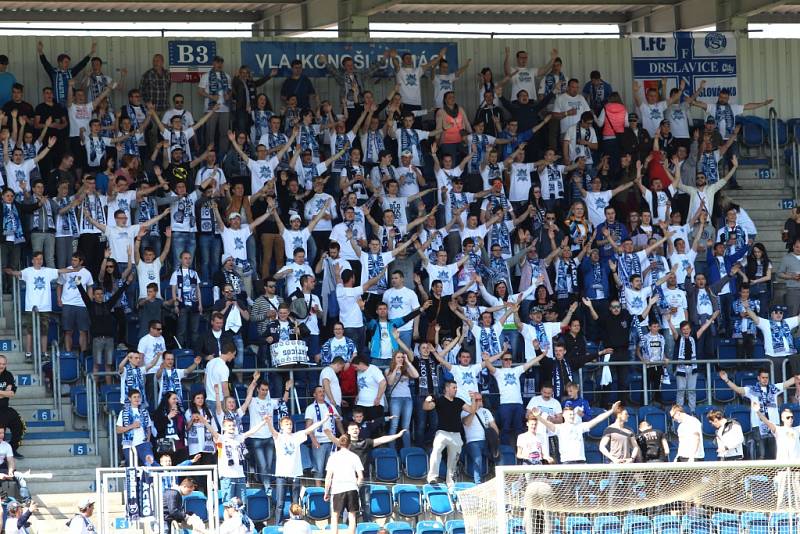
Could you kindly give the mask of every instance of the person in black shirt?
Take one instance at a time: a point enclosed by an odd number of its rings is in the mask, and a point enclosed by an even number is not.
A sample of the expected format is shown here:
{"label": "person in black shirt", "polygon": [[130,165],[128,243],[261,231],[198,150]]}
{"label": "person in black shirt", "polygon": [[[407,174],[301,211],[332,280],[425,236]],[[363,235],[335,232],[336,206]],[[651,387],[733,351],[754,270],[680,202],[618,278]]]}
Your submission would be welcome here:
{"label": "person in black shirt", "polygon": [[165,140],[160,144],[163,149],[163,156],[162,160],[164,163],[163,174],[169,184],[171,190],[174,190],[177,183],[185,183],[189,191],[194,190],[193,169],[206,160],[207,151],[201,154],[191,161],[183,162],[184,152],[182,147],[178,145],[170,146],[169,141]]}
{"label": "person in black shirt", "polygon": [[[594,320],[601,323],[602,342],[605,350],[612,349],[610,362],[616,362],[628,361],[628,351],[631,322],[631,317],[628,311],[623,309],[619,300],[615,299],[610,302],[609,309],[610,313],[601,319],[594,308],[590,299],[584,297],[583,302]],[[616,377],[617,388],[620,392],[619,397],[624,404],[627,399],[628,376],[629,366],[612,366],[611,371]]]}
{"label": "person in black shirt", "polygon": [[202,521],[197,522],[191,512],[185,512],[183,506],[183,498],[189,495],[195,490],[196,486],[194,479],[190,478],[184,478],[180,484],[164,490],[162,495],[163,507],[164,527],[163,532],[166,534],[171,534],[182,530],[172,531],[172,522],[176,522],[180,528],[191,528],[191,524],[201,525]]}
{"label": "person in black shirt", "polygon": [[[2,110],[9,118],[14,110],[18,111],[16,119],[18,128],[20,127],[21,123],[19,122],[24,116],[29,124],[32,124],[34,117],[34,109],[31,104],[23,100],[23,85],[19,83],[15,83],[12,87],[12,98],[2,106]],[[9,128],[13,130],[12,124],[9,124]]]}
{"label": "person in black shirt", "polygon": [[639,424],[639,431],[636,437],[639,448],[641,461],[646,462],[662,462],[667,461],[669,454],[669,444],[666,438],[662,432],[653,428],[651,424],[646,420],[642,420]]}
{"label": "person in black shirt", "polygon": [[[127,279],[118,287],[106,302],[104,298],[105,293],[103,287],[99,285],[95,286],[92,291],[92,298],[90,298],[81,282],[81,277],[75,277],[75,282],[81,297],[85,304],[90,322],[90,331],[92,339],[92,348],[94,359],[94,372],[102,371],[111,372],[113,361],[110,356],[114,353],[108,349],[116,346],[116,339],[117,328],[115,323],[113,310],[121,297],[125,292],[134,275],[130,273]],[[112,376],[106,376],[106,383],[111,384]],[[100,365],[105,365],[102,370]],[[105,357],[109,357],[108,362]]]}
{"label": "person in black shirt", "polygon": [[457,385],[453,380],[445,380],[444,385],[444,395],[439,397],[428,396],[423,403],[423,410],[427,411],[436,410],[438,418],[438,429],[434,438],[429,464],[427,479],[428,483],[436,483],[438,477],[442,451],[447,450],[447,470],[446,481],[448,486],[452,486],[457,463],[463,444],[461,434],[463,426],[461,418],[462,410],[474,414],[475,404],[467,404],[461,399],[456,397]]}
{"label": "person in black shirt", "polygon": [[0,428],[9,428],[12,433],[12,438],[9,443],[16,459],[25,459],[18,451],[19,445],[25,433],[26,427],[17,411],[10,407],[10,399],[14,397],[17,390],[17,387],[14,376],[7,368],[7,357],[4,355],[0,355]]}
{"label": "person in black shirt", "polygon": [[[52,121],[48,129],[51,135],[55,135],[58,139],[53,152],[41,162],[40,167],[42,175],[45,175],[49,169],[53,168],[63,153],[66,142],[68,131],[68,122],[66,109],[58,105],[54,100],[54,94],[52,88],[47,87],[42,90],[43,101],[37,105],[34,111],[34,118],[33,127],[36,129],[37,133],[45,127],[45,122],[49,117]],[[48,189],[48,196],[55,196],[55,194]]]}
{"label": "person in black shirt", "polygon": [[[350,421],[347,425],[347,435],[350,437],[349,450],[358,456],[364,468],[364,473],[365,479],[369,479],[370,467],[370,454],[373,449],[392,442],[400,438],[408,430],[404,429],[393,435],[382,436],[377,438],[361,438],[361,425],[355,421]],[[360,488],[359,493],[362,500],[362,521],[370,521],[368,513],[370,508],[366,504],[370,502],[371,497],[370,492],[371,485],[367,484],[363,484]],[[341,439],[336,437],[327,426],[323,430],[326,436],[338,447],[344,446]]]}

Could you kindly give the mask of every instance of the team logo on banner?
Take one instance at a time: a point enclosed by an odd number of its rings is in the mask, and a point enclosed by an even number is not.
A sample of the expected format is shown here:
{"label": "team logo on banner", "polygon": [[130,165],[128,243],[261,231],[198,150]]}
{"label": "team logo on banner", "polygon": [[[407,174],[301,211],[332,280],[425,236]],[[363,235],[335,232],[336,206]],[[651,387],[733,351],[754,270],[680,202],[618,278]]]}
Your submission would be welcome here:
{"label": "team logo on banner", "polygon": [[[686,85],[684,96],[690,96],[703,80],[706,84],[698,99],[709,103],[714,103],[721,89],[728,89],[734,102],[738,92],[737,75],[736,40],[733,33],[715,32],[678,32],[671,34],[645,34],[631,36],[633,76],[645,90],[652,88],[660,88],[665,99],[672,88],[678,87],[682,80]],[[666,87],[660,87],[663,80],[666,80]]]}

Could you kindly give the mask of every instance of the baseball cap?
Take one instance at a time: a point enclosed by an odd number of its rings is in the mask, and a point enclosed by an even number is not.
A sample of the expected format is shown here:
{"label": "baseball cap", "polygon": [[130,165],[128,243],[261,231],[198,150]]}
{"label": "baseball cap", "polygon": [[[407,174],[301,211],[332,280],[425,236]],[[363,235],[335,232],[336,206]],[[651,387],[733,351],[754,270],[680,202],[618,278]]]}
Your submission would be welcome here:
{"label": "baseball cap", "polygon": [[770,313],[775,312],[781,312],[785,314],[787,310],[787,307],[783,305],[772,305],[770,309]]}
{"label": "baseball cap", "polygon": [[86,497],[79,501],[78,506],[79,509],[85,509],[92,505],[96,502],[94,497]]}
{"label": "baseball cap", "polygon": [[630,121],[634,120],[638,121],[639,119],[638,114],[636,113],[630,113],[628,116],[628,120]]}
{"label": "baseball cap", "polygon": [[409,150],[404,150],[401,152],[401,156],[404,157],[410,157],[413,155],[411,151]]}
{"label": "baseball cap", "polygon": [[297,220],[302,220],[299,214],[295,212],[291,212],[289,219],[290,221]]}
{"label": "baseball cap", "polygon": [[670,121],[667,119],[663,119],[660,123],[661,126],[666,125],[670,125]]}
{"label": "baseball cap", "polygon": [[170,149],[171,153],[172,152],[176,150],[180,150],[183,151],[183,147],[179,145],[172,145]]}
{"label": "baseball cap", "polygon": [[708,116],[705,121],[706,124],[716,124],[716,121],[714,117],[712,116]]}
{"label": "baseball cap", "polygon": [[544,313],[544,311],[543,307],[539,306],[532,306],[529,313]]}
{"label": "baseball cap", "polygon": [[229,221],[234,219],[235,218],[240,218],[241,220],[241,216],[240,213],[236,212],[233,212],[228,215],[228,219]]}

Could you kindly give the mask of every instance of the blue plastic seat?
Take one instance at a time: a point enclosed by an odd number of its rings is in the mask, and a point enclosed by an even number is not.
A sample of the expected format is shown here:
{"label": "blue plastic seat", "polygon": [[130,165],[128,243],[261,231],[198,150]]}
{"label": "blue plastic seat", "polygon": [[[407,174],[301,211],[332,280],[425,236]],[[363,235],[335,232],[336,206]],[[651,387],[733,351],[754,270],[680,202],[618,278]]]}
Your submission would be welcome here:
{"label": "blue plastic seat", "polygon": [[283,527],[281,526],[276,526],[272,525],[274,526],[266,526],[261,530],[261,534],[283,534]]}
{"label": "blue plastic seat", "polygon": [[668,426],[666,413],[662,409],[651,406],[641,406],[638,411],[638,421],[647,420],[654,429],[666,434]]}
{"label": "blue plastic seat", "polygon": [[784,512],[772,513],[769,519],[769,525],[772,534],[794,534],[798,525],[798,521],[797,516],[793,518],[791,514]]}
{"label": "blue plastic seat", "polygon": [[305,515],[310,519],[315,520],[319,520],[328,519],[330,515],[330,501],[324,501],[324,489],[317,487],[307,487],[302,499],[302,505],[305,511]]}
{"label": "blue plastic seat", "polygon": [[455,520],[448,520],[445,524],[445,530],[447,534],[465,534],[465,525],[463,520]]}
{"label": "blue plastic seat", "polygon": [[734,419],[741,425],[742,431],[745,435],[752,430],[751,410],[749,407],[738,405],[728,405],[725,410],[726,418]]}
{"label": "blue plastic seat", "polygon": [[70,395],[72,406],[73,414],[84,419],[88,417],[88,411],[87,392],[85,386],[80,385],[71,387]]}
{"label": "blue plastic seat", "polygon": [[396,509],[398,515],[405,517],[417,517],[422,513],[423,509],[422,493],[419,487],[411,484],[399,484],[392,487],[392,494]]}
{"label": "blue plastic seat", "polygon": [[[641,373],[637,372],[638,373],[630,373],[628,377],[628,385],[630,392],[630,398],[632,402],[638,405],[644,404],[643,400],[644,396],[643,394],[644,386],[643,377]],[[635,428],[636,428],[636,425],[631,425]]]}
{"label": "blue plastic seat", "polygon": [[400,459],[402,466],[403,472],[407,478],[416,479],[426,479],[428,468],[428,456],[424,449],[417,447],[403,447],[400,451]]}
{"label": "blue plastic seat", "polygon": [[623,534],[652,534],[652,523],[649,517],[642,515],[636,515],[632,514],[626,516],[623,521]]}
{"label": "blue plastic seat", "polygon": [[410,524],[404,521],[396,521],[394,522],[390,522],[385,525],[388,534],[415,534]]}
{"label": "blue plastic seat", "polygon": [[438,521],[434,521],[427,520],[423,521],[419,521],[416,526],[416,534],[445,534],[445,528],[443,524]]}
{"label": "blue plastic seat", "polygon": [[741,532],[748,534],[770,534],[770,524],[769,519],[765,513],[761,512],[742,512],[740,519]]}
{"label": "blue plastic seat", "polygon": [[592,534],[593,529],[591,520],[584,516],[576,516],[570,515],[566,517],[565,525],[566,529],[566,534]]}
{"label": "blue plastic seat", "polygon": [[200,517],[204,521],[208,521],[207,498],[203,492],[197,491],[193,491],[191,494],[183,498],[183,508],[185,512],[194,514]]}
{"label": "blue plastic seat", "polygon": [[664,514],[662,515],[658,515],[653,518],[653,534],[681,534],[681,521],[675,516]]}
{"label": "blue plastic seat", "polygon": [[739,517],[733,513],[723,512],[713,513],[711,520],[715,534],[739,534]]}
{"label": "blue plastic seat", "polygon": [[710,520],[705,518],[691,516],[687,514],[683,516],[681,523],[681,531],[685,533],[700,534],[712,534],[712,526]]}
{"label": "blue plastic seat", "polygon": [[443,485],[435,484],[437,485],[425,484],[423,487],[423,493],[424,501],[431,514],[438,516],[446,516],[454,512],[454,506],[447,488]]}
{"label": "blue plastic seat", "polygon": [[377,518],[389,517],[393,511],[393,503],[391,494],[388,488],[382,485],[370,485],[370,494],[369,507],[371,516]]}
{"label": "blue plastic seat", "polygon": [[596,442],[590,442],[586,441],[585,444],[584,450],[587,463],[592,464],[601,464],[606,462],[605,458],[599,450],[598,443]]}
{"label": "blue plastic seat", "polygon": [[744,146],[751,148],[758,148],[765,144],[765,132],[759,125],[749,122],[744,122],[741,133],[741,139]]}
{"label": "blue plastic seat", "polygon": [[715,402],[724,403],[732,402],[736,396],[735,392],[726,385],[719,376],[715,376],[713,383],[713,399]]}
{"label": "blue plastic seat", "polygon": [[356,531],[355,529],[356,534],[376,534],[382,528],[377,523],[373,522],[361,522],[356,525]]}
{"label": "blue plastic seat", "polygon": [[172,352],[174,356],[175,360],[175,367],[179,369],[184,369],[188,367],[194,363],[195,354],[193,350],[189,349],[174,349]]}
{"label": "blue plastic seat", "polygon": [[385,447],[372,450],[371,455],[373,466],[373,474],[377,480],[385,482],[395,482],[400,478],[399,465],[399,458],[394,448]]}
{"label": "blue plastic seat", "polygon": [[734,376],[734,382],[738,385],[745,388],[757,384],[757,374],[753,371],[737,371]]}
{"label": "blue plastic seat", "polygon": [[696,403],[699,404],[706,402],[707,398],[707,393],[706,384],[707,386],[706,376],[701,369],[697,376],[695,391],[696,397]]}
{"label": "blue plastic seat", "polygon": [[60,353],[59,359],[61,384],[71,384],[76,383],[80,379],[81,367],[79,358],[77,353],[64,351]]}
{"label": "blue plastic seat", "polygon": [[272,506],[270,498],[265,492],[263,488],[258,489],[252,488],[248,488],[245,492],[245,498],[244,503],[247,515],[255,522],[262,522],[270,519],[271,515]]}
{"label": "blue plastic seat", "polygon": [[[594,439],[601,439],[604,431],[607,427],[609,423],[607,419],[605,419],[591,429],[588,434]],[[587,421],[595,417],[601,413],[603,413],[603,410],[596,409],[592,409],[591,413],[583,419]]]}
{"label": "blue plastic seat", "polygon": [[622,523],[618,517],[614,515],[601,515],[594,518],[593,534],[622,534]]}
{"label": "blue plastic seat", "polygon": [[697,406],[695,412],[695,417],[700,420],[702,426],[703,434],[707,436],[714,436],[716,431],[712,424],[708,421],[707,414],[714,410],[718,410],[719,408],[715,406],[705,406]]}

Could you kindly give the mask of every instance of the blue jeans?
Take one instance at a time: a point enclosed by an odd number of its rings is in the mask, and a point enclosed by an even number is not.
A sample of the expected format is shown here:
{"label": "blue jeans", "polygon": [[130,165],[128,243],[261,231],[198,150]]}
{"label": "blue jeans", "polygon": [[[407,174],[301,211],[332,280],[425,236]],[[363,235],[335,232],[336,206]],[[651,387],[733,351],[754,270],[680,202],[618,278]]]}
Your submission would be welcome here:
{"label": "blue jeans", "polygon": [[516,439],[518,435],[524,431],[523,422],[525,415],[524,409],[522,404],[500,404],[499,409],[500,438],[502,444],[516,446]]}
{"label": "blue jeans", "polygon": [[260,480],[263,484],[266,492],[268,492],[270,485],[270,473],[274,472],[272,465],[274,461],[275,451],[273,438],[249,438],[248,440],[254,461],[256,472]]}
{"label": "blue jeans", "polygon": [[210,284],[214,276],[219,269],[221,264],[222,245],[219,236],[211,234],[198,234],[199,248],[199,255],[198,271],[202,282],[206,284]]}
{"label": "blue jeans", "polygon": [[276,477],[276,487],[274,496],[276,504],[276,525],[281,525],[283,520],[283,511],[285,500],[285,486],[290,484],[292,491],[291,503],[298,503],[300,498],[301,484],[299,478],[285,477]]}
{"label": "blue jeans", "polygon": [[[173,269],[180,265],[180,256],[185,251],[189,252],[192,256],[194,258],[196,247],[195,233],[191,232],[186,232],[178,231],[172,233],[172,251]],[[219,264],[219,257],[217,262]]]}
{"label": "blue jeans", "polygon": [[327,461],[332,449],[332,443],[320,443],[320,447],[318,448],[311,447],[312,471],[317,478],[324,478],[325,474],[325,468]]}
{"label": "blue jeans", "polygon": [[468,469],[472,471],[473,481],[477,484],[481,484],[481,475],[483,463],[483,457],[487,447],[485,439],[480,441],[474,441],[466,444],[466,458]]}
{"label": "blue jeans", "polygon": [[234,497],[239,497],[242,503],[245,503],[246,477],[235,478],[220,477],[220,498],[223,503]]}
{"label": "blue jeans", "polygon": [[414,442],[416,446],[424,448],[426,443],[432,443],[436,431],[438,427],[438,416],[436,410],[425,411],[422,407],[424,396],[417,396],[414,400]]}
{"label": "blue jeans", "polygon": [[390,400],[390,414],[398,417],[390,420],[389,434],[393,434],[397,433],[399,427],[406,430],[402,437],[402,441],[403,447],[409,447],[411,444],[411,438],[409,432],[413,408],[413,401],[411,397],[398,397],[392,396]]}
{"label": "blue jeans", "polygon": [[413,347],[413,328],[406,331],[399,331],[399,336],[402,341],[409,347]]}
{"label": "blue jeans", "polygon": [[241,334],[237,334],[233,336],[232,340],[236,348],[236,354],[234,362],[234,368],[242,369],[244,365],[244,343]]}
{"label": "blue jeans", "polygon": [[[522,362],[524,359],[524,353],[519,349],[522,345],[522,336],[518,330],[503,330],[501,336],[506,340],[507,340],[510,346],[512,356],[515,362]],[[482,354],[476,354],[476,361],[481,362]]]}
{"label": "blue jeans", "polygon": [[179,314],[177,318],[176,332],[176,336],[183,347],[193,347],[197,345],[198,334],[200,318],[200,312],[194,311],[189,307],[184,307],[179,309]]}

